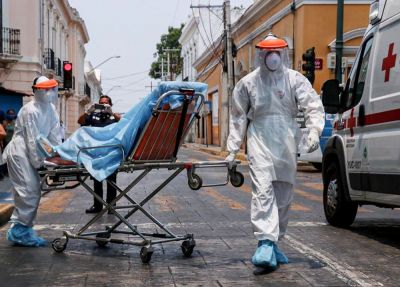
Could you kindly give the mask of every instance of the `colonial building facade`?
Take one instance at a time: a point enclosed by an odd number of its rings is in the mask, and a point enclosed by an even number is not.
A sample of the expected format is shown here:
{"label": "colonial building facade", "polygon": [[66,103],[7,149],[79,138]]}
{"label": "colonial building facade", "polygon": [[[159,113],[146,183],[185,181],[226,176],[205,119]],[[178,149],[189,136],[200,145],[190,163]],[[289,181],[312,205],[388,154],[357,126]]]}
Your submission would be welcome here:
{"label": "colonial building facade", "polygon": [[[63,72],[62,65],[63,61],[69,61],[73,67],[73,88],[68,90],[60,90],[57,108],[61,119],[65,124],[67,134],[71,133],[78,127],[77,120],[85,105],[90,101],[90,97],[87,93],[84,66],[84,61],[86,54],[85,45],[90,39],[84,22],[79,15],[78,11],[70,6],[67,0],[1,0],[1,28],[2,32],[0,52],[0,85],[7,90],[13,91],[23,95],[32,93],[32,82],[35,77],[42,75],[55,79],[60,82],[60,87],[63,87]],[[23,103],[31,99],[25,96],[23,100],[14,96],[14,101],[9,96],[6,102],[0,93],[0,108],[7,109],[7,104],[19,110]]]}
{"label": "colonial building facade", "polygon": [[[335,77],[334,70],[335,64],[336,18],[337,0],[256,0],[232,26],[232,36],[237,49],[237,55],[234,61],[235,83],[242,77],[255,69],[255,45],[270,32],[285,39],[289,44],[290,67],[301,72],[303,62],[302,55],[308,49],[314,47],[317,59],[320,65],[315,72],[314,88],[319,92],[324,81]],[[224,88],[222,66],[217,56],[222,49],[221,36],[215,40],[214,45],[220,45],[215,49],[209,49],[200,54],[193,64],[197,72],[197,80],[205,82],[209,85],[208,100],[212,102],[212,112],[200,121],[212,123],[206,126],[206,130],[197,132],[196,142],[220,145],[221,141],[221,121],[228,121],[228,115],[221,113],[221,97]],[[364,32],[367,27],[370,1],[360,0],[344,0],[344,52],[343,69],[345,78],[353,62]],[[211,135],[206,139],[205,134]]]}
{"label": "colonial building facade", "polygon": [[[223,12],[222,7],[218,9],[214,8],[212,12],[207,10],[194,10],[192,15],[188,20],[183,29],[179,41],[182,46],[181,56],[183,60],[183,64],[182,79],[186,81],[196,81],[199,75],[195,65],[201,55],[211,50],[215,53],[214,58],[222,55],[216,53],[217,50],[220,50],[221,36],[224,27],[222,22],[223,16]],[[218,134],[219,112],[219,93],[215,93],[206,99],[205,106],[201,113],[201,117],[192,128],[185,141],[202,143],[219,144],[215,134]],[[243,7],[233,7],[232,12],[232,20],[236,21],[245,11]],[[214,59],[217,63],[219,59]],[[220,40],[216,41],[217,37]]]}

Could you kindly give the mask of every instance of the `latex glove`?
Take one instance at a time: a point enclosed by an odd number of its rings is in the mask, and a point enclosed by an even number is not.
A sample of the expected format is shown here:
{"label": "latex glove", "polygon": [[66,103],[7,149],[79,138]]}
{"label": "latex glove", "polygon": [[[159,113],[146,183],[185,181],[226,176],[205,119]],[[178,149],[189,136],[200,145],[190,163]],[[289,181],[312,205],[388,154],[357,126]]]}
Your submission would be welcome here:
{"label": "latex glove", "polygon": [[229,169],[231,169],[234,163],[236,157],[236,153],[232,153],[232,152],[225,158],[225,162],[226,160],[229,164]]}
{"label": "latex glove", "polygon": [[104,108],[103,113],[107,113],[108,114],[113,115],[112,109],[110,105],[108,104],[104,104],[105,110]]}
{"label": "latex glove", "polygon": [[308,149],[307,152],[310,153],[318,149],[319,147],[319,134],[317,130],[313,129],[311,129],[308,136],[307,141],[307,145]]}
{"label": "latex glove", "polygon": [[87,110],[85,113],[89,115],[90,114],[94,112],[95,110],[95,104],[92,104]]}

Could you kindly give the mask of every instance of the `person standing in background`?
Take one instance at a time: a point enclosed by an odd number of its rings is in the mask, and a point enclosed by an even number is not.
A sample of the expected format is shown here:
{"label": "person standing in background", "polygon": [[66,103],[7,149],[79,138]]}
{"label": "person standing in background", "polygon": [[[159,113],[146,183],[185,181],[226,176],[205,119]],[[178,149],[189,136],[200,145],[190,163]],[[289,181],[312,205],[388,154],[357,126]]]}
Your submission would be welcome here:
{"label": "person standing in background", "polygon": [[[6,133],[6,135],[3,140],[2,143],[2,148],[5,149],[5,148],[11,140],[13,136],[14,132],[15,122],[17,115],[15,110],[11,108],[9,108],[1,122]],[[8,175],[8,171],[6,162],[4,162],[0,167],[0,172],[4,175]]]}
{"label": "person standing in background", "polygon": [[10,142],[13,136],[14,132],[15,125],[15,121],[17,117],[17,115],[14,109],[10,108],[11,109],[8,109],[5,116],[5,120],[3,122],[3,126],[6,132],[5,142],[5,146],[4,147]]}
{"label": "person standing in background", "polygon": [[0,125],[0,179],[1,181],[4,177],[4,176],[2,168],[4,165],[2,157],[2,144],[3,140],[6,136],[6,133],[1,123]]}
{"label": "person standing in background", "polygon": [[62,120],[60,120],[60,129],[61,141],[64,142],[65,140],[65,127]]}
{"label": "person standing in background", "polygon": [[[102,127],[112,124],[119,121],[121,117],[119,114],[113,112],[111,108],[112,106],[112,101],[110,97],[106,95],[102,95],[99,100],[99,104],[94,104],[83,114],[79,118],[77,122],[83,126]],[[86,213],[97,213],[102,210],[103,204],[98,200],[94,197],[94,202],[92,206],[86,209]],[[111,203],[115,199],[116,195],[116,189],[111,185],[107,183],[107,195],[106,202]],[[98,181],[93,178],[94,184],[94,192],[101,197],[103,197],[103,183]],[[116,172],[115,174],[110,175],[107,179],[115,183],[116,181]],[[100,104],[101,109],[97,109]]]}

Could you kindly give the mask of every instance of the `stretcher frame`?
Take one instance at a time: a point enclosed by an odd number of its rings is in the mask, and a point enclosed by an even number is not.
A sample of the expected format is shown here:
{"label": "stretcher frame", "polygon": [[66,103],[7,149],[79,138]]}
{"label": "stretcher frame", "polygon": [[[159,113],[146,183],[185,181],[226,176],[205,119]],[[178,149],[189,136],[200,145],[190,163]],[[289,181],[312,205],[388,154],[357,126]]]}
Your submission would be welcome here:
{"label": "stretcher frame", "polygon": [[[108,146],[122,149],[123,158],[116,172],[132,173],[136,171],[140,171],[139,175],[132,179],[126,188],[122,189],[115,183],[107,179],[105,180],[117,190],[117,196],[112,202],[108,203],[98,196],[86,181],[91,175],[82,165],[60,166],[47,162],[45,170],[38,172],[42,176],[41,185],[43,192],[64,189],[73,189],[80,185],[98,200],[105,207],[75,233],[68,231],[63,231],[63,236],[54,240],[52,244],[53,249],[59,253],[64,251],[70,239],[79,239],[95,241],[99,246],[104,246],[110,243],[135,245],[141,247],[140,256],[143,263],[149,263],[154,250],[153,245],[167,242],[182,241],[181,248],[184,256],[190,257],[196,244],[193,234],[177,235],[169,229],[143,207],[167,185],[185,169],[187,173],[188,184],[191,189],[196,190],[205,187],[226,185],[230,181],[232,185],[238,187],[242,185],[244,180],[243,175],[236,170],[239,160],[231,164],[225,161],[177,162],[177,154],[185,136],[199,113],[204,102],[204,97],[190,89],[182,89],[178,91],[169,91],[160,96],[152,111],[152,115],[148,121],[131,153],[125,158],[122,146]],[[132,195],[128,193],[153,169],[164,169],[174,171],[168,177],[143,199],[139,202],[134,199]],[[196,173],[196,169],[203,168],[227,168],[226,181],[214,183],[203,183],[201,177]],[[139,211],[155,224],[164,233],[151,233],[141,232],[137,227],[129,222],[129,218]],[[104,230],[96,231],[88,231],[107,211],[117,217],[118,221]],[[172,95],[180,95],[184,98],[182,106],[176,110],[166,107],[163,100]],[[112,234],[124,234],[138,237],[139,240],[128,240],[117,238],[112,238]],[[102,148],[107,146],[82,148],[77,155],[77,163],[81,154],[89,149]],[[115,205],[123,198],[127,199],[128,205]],[[157,151],[156,145],[161,141],[168,142]],[[123,215],[117,211],[127,209],[127,213]],[[118,229],[123,223],[128,230]],[[173,141],[167,141],[172,138],[168,135],[172,135]]]}

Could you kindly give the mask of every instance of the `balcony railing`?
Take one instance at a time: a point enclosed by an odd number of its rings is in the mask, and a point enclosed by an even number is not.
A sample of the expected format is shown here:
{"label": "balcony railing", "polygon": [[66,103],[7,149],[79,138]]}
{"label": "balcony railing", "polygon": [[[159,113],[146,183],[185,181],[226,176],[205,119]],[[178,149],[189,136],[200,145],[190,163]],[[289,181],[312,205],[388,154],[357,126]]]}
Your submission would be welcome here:
{"label": "balcony railing", "polygon": [[1,54],[16,55],[20,55],[20,31],[19,29],[15,29],[4,27],[2,29],[2,40],[0,43],[1,45],[0,50]]}
{"label": "balcony railing", "polygon": [[45,51],[44,60],[44,64],[45,64],[47,69],[55,70],[55,55],[54,51],[50,48],[47,48]]}

